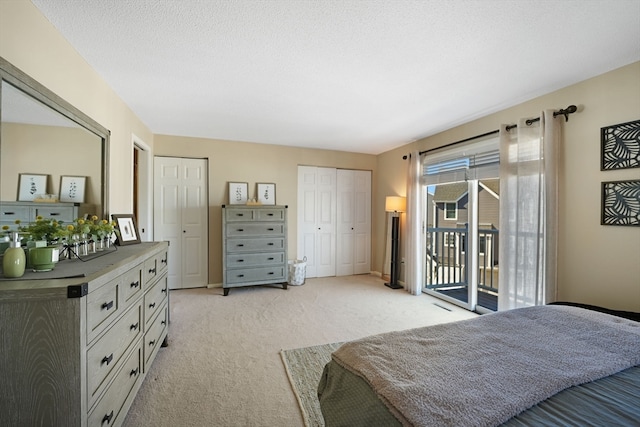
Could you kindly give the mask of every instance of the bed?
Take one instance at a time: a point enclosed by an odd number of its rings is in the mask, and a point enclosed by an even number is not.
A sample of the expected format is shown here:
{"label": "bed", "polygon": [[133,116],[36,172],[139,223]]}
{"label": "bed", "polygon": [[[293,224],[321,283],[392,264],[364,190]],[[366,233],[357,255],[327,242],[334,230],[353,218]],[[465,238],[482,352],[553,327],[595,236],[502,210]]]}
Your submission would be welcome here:
{"label": "bed", "polygon": [[470,426],[619,425],[640,426],[640,321],[637,313],[607,311],[593,306],[555,304],[510,310],[452,323],[377,335],[346,343],[333,353],[331,360],[325,367],[318,388],[318,397],[326,426]]}

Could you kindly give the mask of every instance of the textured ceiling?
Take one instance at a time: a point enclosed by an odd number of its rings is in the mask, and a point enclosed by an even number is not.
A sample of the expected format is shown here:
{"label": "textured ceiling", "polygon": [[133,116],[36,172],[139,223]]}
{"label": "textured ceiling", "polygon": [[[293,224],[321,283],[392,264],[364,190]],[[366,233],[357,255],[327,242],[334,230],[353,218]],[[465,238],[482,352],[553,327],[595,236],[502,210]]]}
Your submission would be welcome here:
{"label": "textured ceiling", "polygon": [[640,60],[640,2],[636,0],[493,1],[449,0],[408,1],[398,0],[82,0],[32,0],[36,6],[154,133],[299,146],[377,154],[638,60]]}

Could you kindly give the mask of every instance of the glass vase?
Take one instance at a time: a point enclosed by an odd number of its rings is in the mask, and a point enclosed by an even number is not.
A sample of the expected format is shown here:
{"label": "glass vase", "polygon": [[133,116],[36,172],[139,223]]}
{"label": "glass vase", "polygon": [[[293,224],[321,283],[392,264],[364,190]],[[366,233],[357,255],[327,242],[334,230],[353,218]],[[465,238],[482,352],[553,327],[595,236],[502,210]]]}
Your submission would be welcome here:
{"label": "glass vase", "polygon": [[92,254],[96,252],[96,243],[94,239],[92,238],[91,238],[86,242],[87,252],[88,254]]}
{"label": "glass vase", "polygon": [[88,239],[86,234],[82,234],[80,237],[79,246],[79,253],[77,253],[81,256],[85,256],[88,255]]}

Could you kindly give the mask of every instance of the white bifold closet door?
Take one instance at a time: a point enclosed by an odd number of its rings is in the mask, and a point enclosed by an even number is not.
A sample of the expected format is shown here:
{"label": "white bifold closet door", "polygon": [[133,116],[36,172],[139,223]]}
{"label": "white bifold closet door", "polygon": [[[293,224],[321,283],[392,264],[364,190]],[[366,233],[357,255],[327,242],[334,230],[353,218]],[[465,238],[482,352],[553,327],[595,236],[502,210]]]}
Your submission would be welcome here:
{"label": "white bifold closet door", "polygon": [[337,169],[337,234],[336,257],[336,275],[368,274],[370,270],[371,246],[371,171],[366,171]]}
{"label": "white bifold closet door", "polygon": [[207,159],[201,159],[166,157],[154,157],[154,239],[158,241],[169,241],[169,265],[168,280],[170,289],[204,287],[208,285],[208,220]]}
{"label": "white bifold closet door", "polygon": [[371,172],[309,166],[298,166],[298,216],[297,255],[298,259],[307,259],[306,277],[320,277],[368,273],[370,269],[371,225]]}

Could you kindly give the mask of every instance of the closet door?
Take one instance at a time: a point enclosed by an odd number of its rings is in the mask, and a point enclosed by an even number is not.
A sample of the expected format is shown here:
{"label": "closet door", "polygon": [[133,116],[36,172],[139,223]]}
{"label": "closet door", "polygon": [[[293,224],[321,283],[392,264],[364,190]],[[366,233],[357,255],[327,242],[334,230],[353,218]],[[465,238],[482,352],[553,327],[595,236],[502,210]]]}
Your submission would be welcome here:
{"label": "closet door", "polygon": [[366,274],[370,272],[371,224],[371,171],[337,170],[337,226],[336,271],[338,275]]}
{"label": "closet door", "polygon": [[336,169],[319,167],[299,166],[298,171],[298,259],[307,258],[306,277],[318,277],[335,276],[336,270]]}
{"label": "closet door", "polygon": [[165,157],[155,157],[154,166],[154,241],[169,241],[169,263],[168,280],[170,289],[204,287],[208,282],[208,203],[207,180],[207,161],[203,159],[196,159]]}

